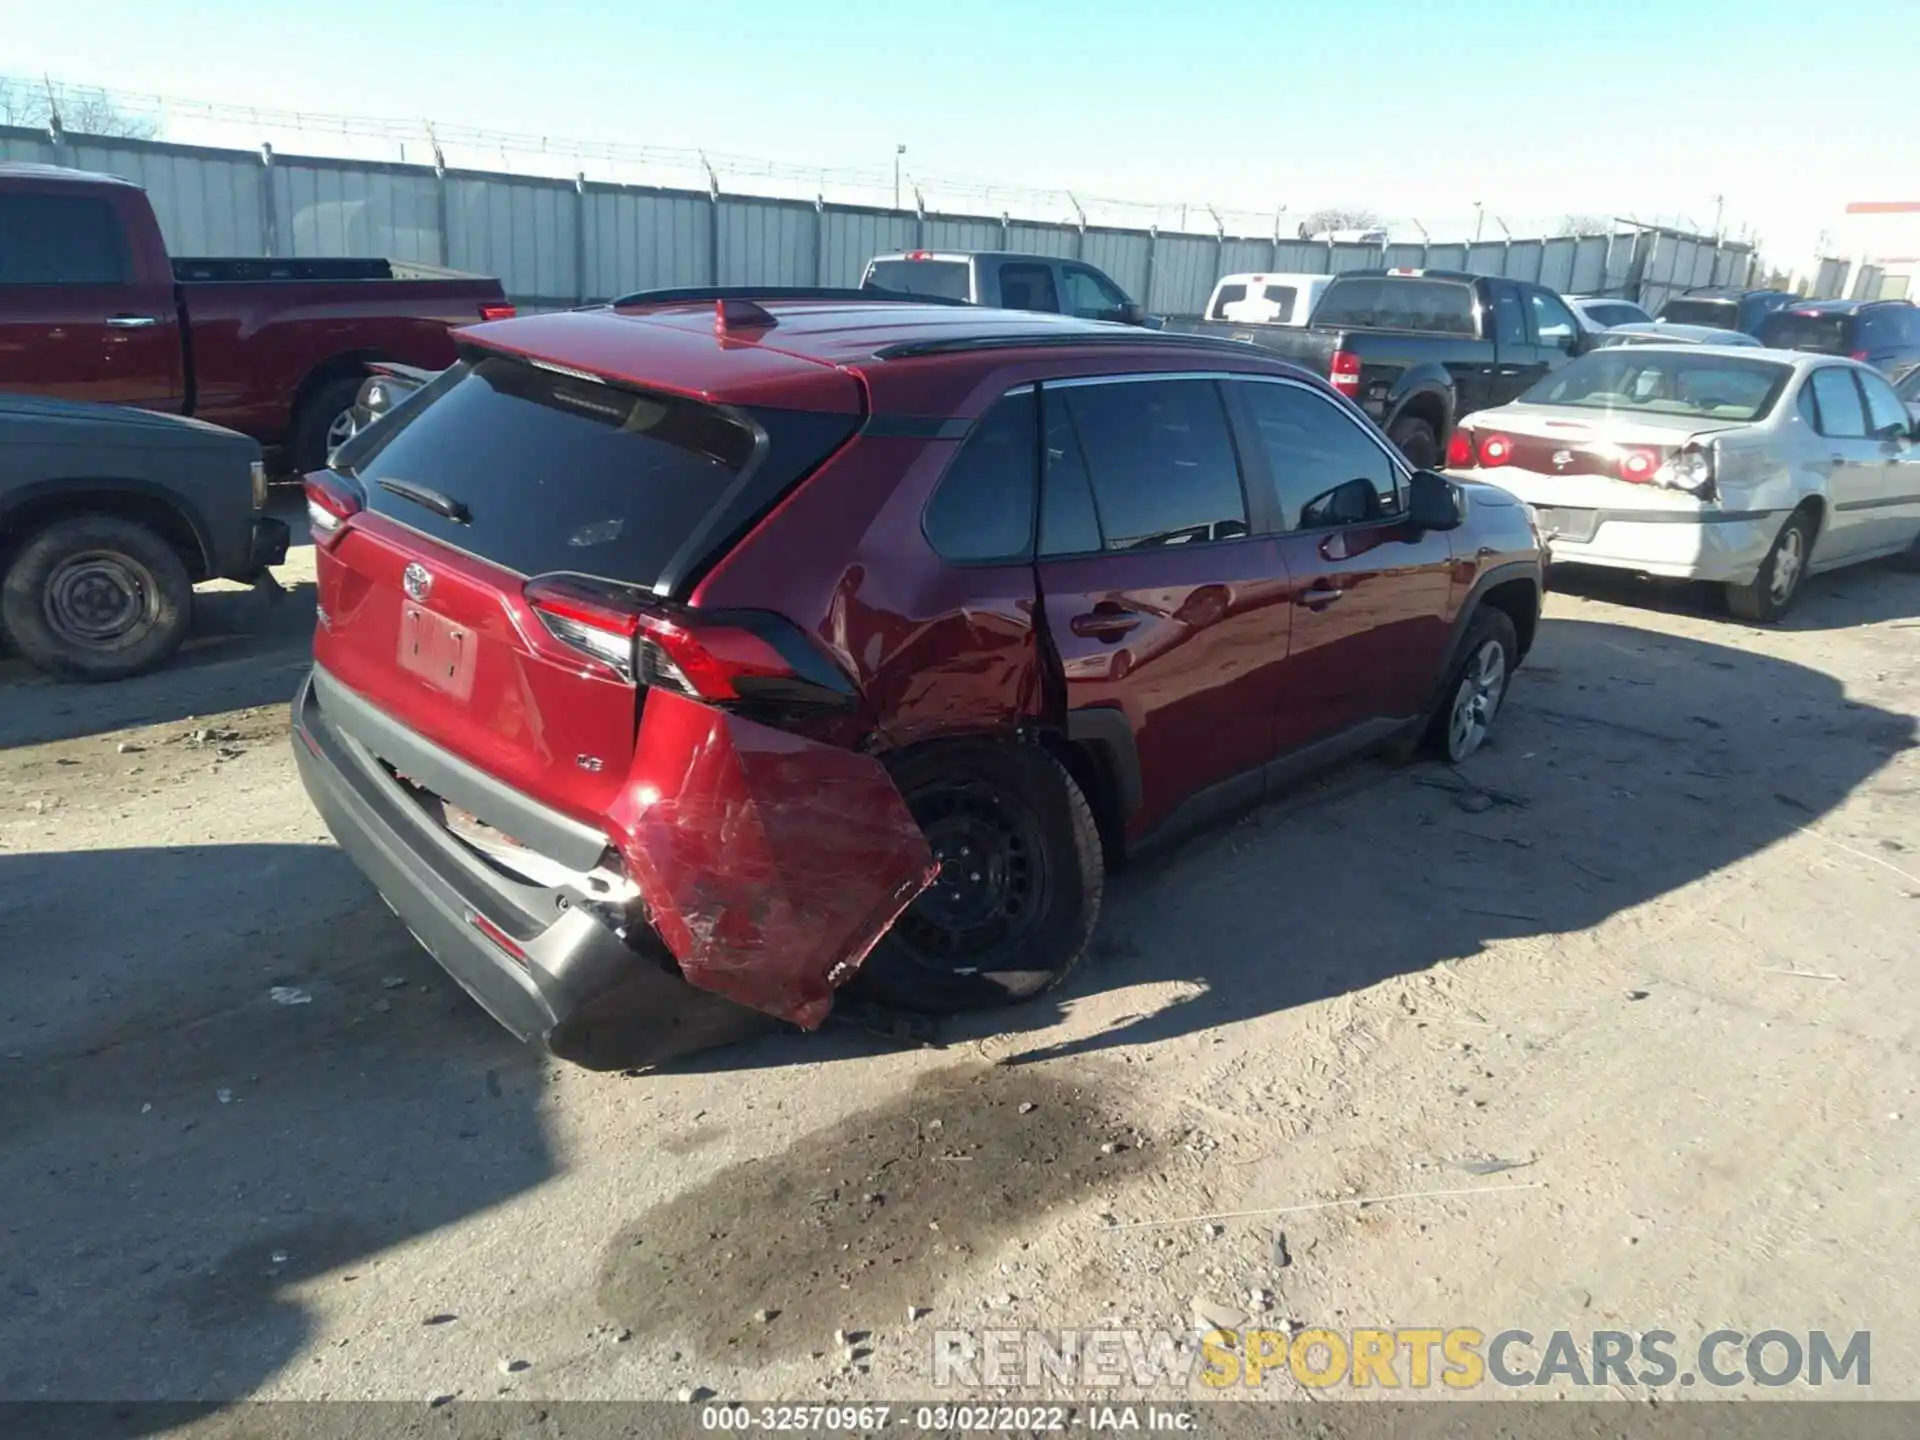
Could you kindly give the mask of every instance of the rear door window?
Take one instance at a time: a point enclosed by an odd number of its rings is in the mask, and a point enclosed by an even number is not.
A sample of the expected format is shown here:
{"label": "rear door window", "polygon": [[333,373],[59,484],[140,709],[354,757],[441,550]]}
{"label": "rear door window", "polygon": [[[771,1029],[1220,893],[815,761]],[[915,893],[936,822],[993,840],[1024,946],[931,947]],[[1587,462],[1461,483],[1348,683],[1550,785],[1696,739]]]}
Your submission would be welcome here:
{"label": "rear door window", "polygon": [[1297,288],[1290,286],[1268,285],[1263,288],[1263,299],[1277,307],[1277,319],[1282,322],[1290,322],[1293,318],[1294,310],[1298,297]]}
{"label": "rear door window", "polygon": [[925,533],[936,552],[949,561],[971,563],[1019,559],[1030,554],[1035,500],[1038,487],[1038,437],[1034,395],[1029,391],[1002,398],[973,428],[941,480],[925,512]]}
{"label": "rear door window", "polygon": [[1122,320],[1128,303],[1127,297],[1101,275],[1085,266],[1068,265],[1063,267],[1062,278],[1066,302],[1066,312],[1080,318],[1108,321]]}
{"label": "rear door window", "polygon": [[1571,349],[1579,327],[1572,314],[1558,298],[1540,288],[1528,288],[1527,296],[1536,342],[1540,345],[1563,350]]}
{"label": "rear door window", "polygon": [[1522,346],[1528,343],[1526,323],[1517,287],[1504,280],[1489,281],[1489,289],[1492,295],[1497,343],[1501,346]]}
{"label": "rear door window", "polygon": [[1050,392],[1049,404],[1064,407],[1088,473],[1098,524],[1107,550],[1134,550],[1233,539],[1249,534],[1247,507],[1227,419],[1216,383],[1205,380],[1160,381],[1063,386]]}
{"label": "rear door window", "polygon": [[1468,283],[1415,277],[1338,277],[1326,291],[1313,315],[1316,325],[1344,328],[1402,329],[1469,336],[1476,335],[1472,288]]}
{"label": "rear door window", "polygon": [[121,223],[110,201],[97,196],[61,195],[22,191],[0,195],[0,285],[95,285],[124,283],[128,277]]}
{"label": "rear door window", "polygon": [[1681,298],[1668,300],[1660,309],[1659,318],[1670,323],[1688,324],[1725,329],[1737,329],[1738,309],[1737,303],[1729,299],[1691,299]]}
{"label": "rear door window", "polygon": [[917,260],[896,259],[873,261],[864,280],[867,285],[900,293],[962,301],[972,300],[969,263],[962,261]]}
{"label": "rear door window", "polygon": [[1869,428],[1872,433],[1879,435],[1891,429],[1900,434],[1907,433],[1912,423],[1912,418],[1890,384],[1877,373],[1862,370],[1854,373],[1863,392],[1867,407]]}
{"label": "rear door window", "polygon": [[1839,367],[1826,367],[1814,372],[1808,384],[1817,412],[1819,433],[1830,438],[1864,438],[1868,432],[1860,393],[1849,370]]}
{"label": "rear door window", "polygon": [[[855,417],[779,410],[728,411],[690,400],[573,378],[501,356],[477,356],[434,383],[433,393],[365,432],[367,450],[350,444],[339,453],[366,490],[369,508],[435,539],[527,576],[565,570],[650,588],[686,569],[689,546],[726,539],[713,528],[732,515],[727,531],[750,517],[727,508],[757,494],[766,503],[836,448],[856,424]],[[756,457],[762,431],[766,449]]]}
{"label": "rear door window", "polygon": [[1003,262],[999,268],[1000,291],[1002,308],[1058,313],[1060,308],[1052,266],[1043,263],[1021,262]]}

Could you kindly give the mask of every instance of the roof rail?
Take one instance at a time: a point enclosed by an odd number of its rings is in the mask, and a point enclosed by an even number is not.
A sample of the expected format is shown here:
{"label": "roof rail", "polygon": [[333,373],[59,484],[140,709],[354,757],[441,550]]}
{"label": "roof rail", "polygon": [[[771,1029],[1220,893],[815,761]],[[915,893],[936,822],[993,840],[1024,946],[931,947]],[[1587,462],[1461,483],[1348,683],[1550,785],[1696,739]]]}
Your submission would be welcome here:
{"label": "roof rail", "polygon": [[1051,330],[937,338],[897,342],[875,350],[876,359],[890,360],[987,350],[1084,346],[1161,346],[1169,348],[1194,348],[1245,355],[1249,352],[1282,361],[1283,357],[1261,349],[1252,342],[1216,336],[1161,331],[1130,327],[1110,331]]}
{"label": "roof rail", "polygon": [[970,302],[942,297],[920,295],[873,286],[855,288],[744,285],[740,286],[707,286],[663,289],[634,292],[609,302],[614,308],[663,304],[709,303],[728,300],[757,302],[791,300],[822,300],[964,306]]}

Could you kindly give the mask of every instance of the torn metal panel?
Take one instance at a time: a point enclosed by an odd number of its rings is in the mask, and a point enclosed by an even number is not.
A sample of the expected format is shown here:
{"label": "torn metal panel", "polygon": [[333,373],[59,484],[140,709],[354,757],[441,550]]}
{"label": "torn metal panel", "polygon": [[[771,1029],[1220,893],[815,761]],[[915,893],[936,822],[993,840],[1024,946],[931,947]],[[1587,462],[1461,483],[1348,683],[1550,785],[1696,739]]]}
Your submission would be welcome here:
{"label": "torn metal panel", "polygon": [[645,700],[636,770],[610,816],[621,831],[620,847],[646,901],[650,921],[690,983],[810,1029],[819,1026],[831,1008],[834,989],[852,977],[866,954],[938,871],[927,844],[885,769],[873,758],[808,740],[656,689]]}

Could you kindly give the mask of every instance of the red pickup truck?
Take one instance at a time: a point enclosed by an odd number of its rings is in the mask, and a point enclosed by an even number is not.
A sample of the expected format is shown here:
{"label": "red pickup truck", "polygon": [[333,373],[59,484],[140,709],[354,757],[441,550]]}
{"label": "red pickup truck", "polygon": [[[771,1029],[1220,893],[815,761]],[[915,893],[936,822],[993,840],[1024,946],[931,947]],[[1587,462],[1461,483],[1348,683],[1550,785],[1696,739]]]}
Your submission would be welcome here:
{"label": "red pickup truck", "polygon": [[498,280],[378,259],[211,259],[170,257],[145,190],[117,177],[30,164],[0,164],[0,389],[191,415],[245,433],[286,469],[302,472],[323,467],[331,433],[351,433],[349,414],[369,361],[385,360],[438,369],[454,362],[450,328],[513,315]]}

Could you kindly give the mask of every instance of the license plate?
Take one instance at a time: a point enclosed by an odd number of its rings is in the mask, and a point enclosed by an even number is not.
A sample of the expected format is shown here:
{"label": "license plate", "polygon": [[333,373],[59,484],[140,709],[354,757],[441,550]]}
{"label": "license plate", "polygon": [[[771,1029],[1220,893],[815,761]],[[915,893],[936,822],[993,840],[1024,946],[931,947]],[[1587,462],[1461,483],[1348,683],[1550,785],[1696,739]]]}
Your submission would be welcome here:
{"label": "license plate", "polygon": [[1583,543],[1592,540],[1597,526],[1597,512],[1593,510],[1558,507],[1535,507],[1540,528],[1549,539],[1557,538],[1576,543]]}
{"label": "license plate", "polygon": [[399,667],[422,678],[435,687],[461,700],[468,699],[472,690],[475,658],[475,638],[471,632],[432,612],[415,605],[408,605],[403,609],[398,656]]}

